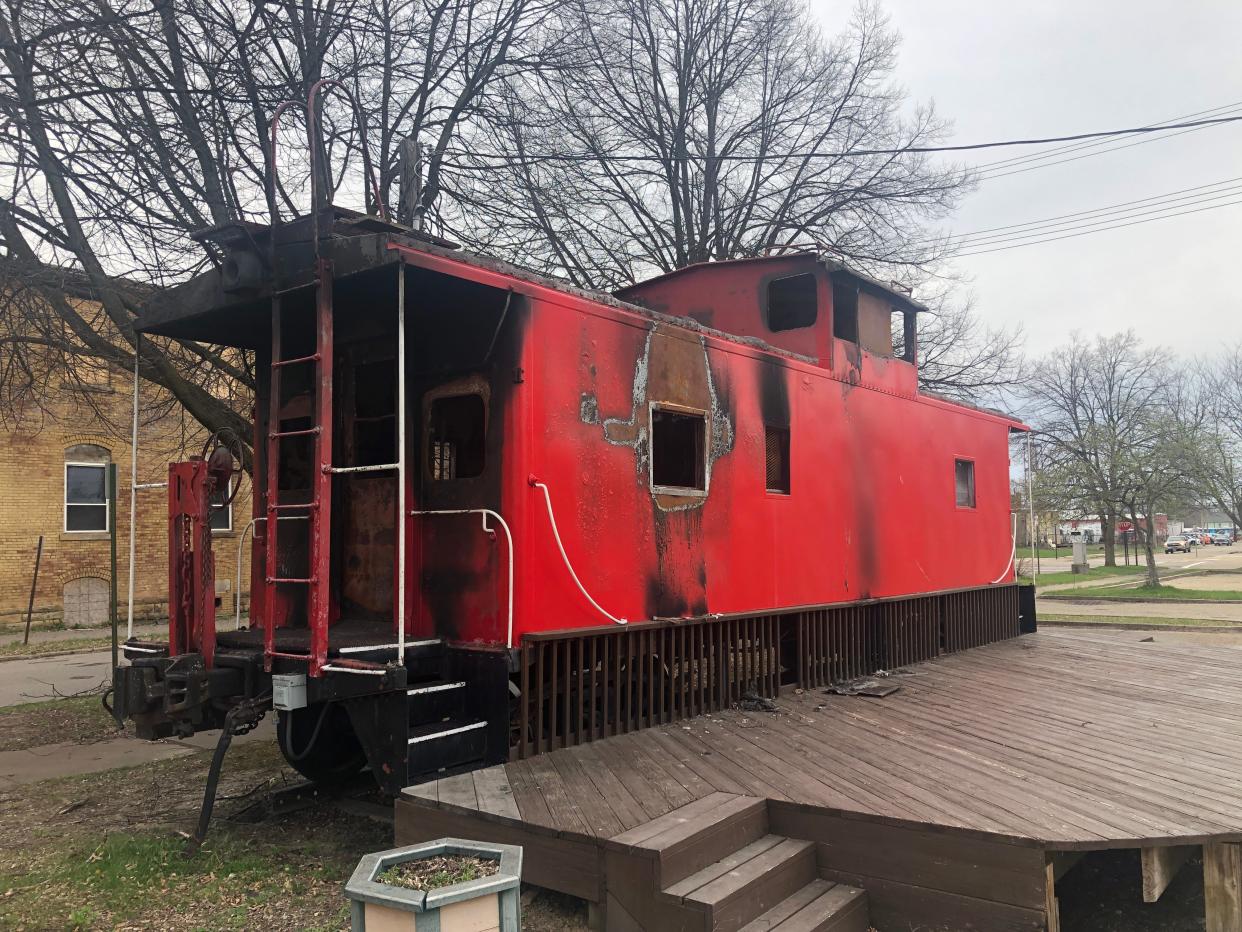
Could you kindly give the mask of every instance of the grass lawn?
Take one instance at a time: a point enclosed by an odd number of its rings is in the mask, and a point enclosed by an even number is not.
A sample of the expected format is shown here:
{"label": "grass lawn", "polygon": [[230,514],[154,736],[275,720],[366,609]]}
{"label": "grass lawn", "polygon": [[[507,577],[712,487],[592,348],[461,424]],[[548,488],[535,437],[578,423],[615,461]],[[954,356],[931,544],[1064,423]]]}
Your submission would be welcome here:
{"label": "grass lawn", "polygon": [[1145,571],[1145,567],[1123,565],[1111,567],[1100,566],[1091,568],[1085,573],[1060,572],[1042,573],[1035,579],[1037,587],[1089,581],[1095,579],[1137,574]]}
{"label": "grass lawn", "polygon": [[1212,619],[1174,618],[1139,616],[1119,616],[1073,615],[1050,613],[1041,613],[1038,617],[1038,621],[1073,623],[1106,624],[1124,627],[1139,625],[1146,626],[1191,627],[1235,627],[1242,632],[1242,625],[1231,624],[1227,621]]}
{"label": "grass lawn", "polygon": [[[0,788],[0,809],[5,812],[5,832],[0,835],[0,928],[18,930],[107,930],[119,928],[182,932],[234,929],[345,931],[350,923],[342,886],[363,853],[392,846],[392,829],[363,818],[348,816],[325,804],[283,815],[269,815],[257,823],[233,819],[246,806],[263,798],[258,791],[293,779],[273,742],[257,742],[232,748],[224,769],[216,813],[206,845],[192,857],[185,856],[185,832],[194,826],[210,751],[134,767]],[[48,703],[0,711],[0,744],[9,741],[20,716],[49,713]],[[83,703],[59,702],[87,719],[78,730],[88,731],[96,713]]]}
{"label": "grass lawn", "polygon": [[[1072,549],[1069,545],[1057,548],[1043,547],[1035,548],[1040,559],[1068,558],[1072,553]],[[1088,544],[1087,549],[1088,556],[1103,555],[1103,544]],[[1029,560],[1031,553],[1030,547],[1018,545],[1018,558],[1025,557]]]}
{"label": "grass lawn", "polygon": [[0,751],[11,751],[39,747],[52,742],[66,742],[87,743],[115,736],[118,732],[114,722],[102,706],[100,695],[91,695],[78,698],[45,700],[0,708]]}
{"label": "grass lawn", "polygon": [[1155,587],[1141,586],[1123,588],[1087,587],[1048,594],[1045,598],[1149,600],[1173,600],[1192,601],[1203,600],[1226,601],[1242,601],[1242,590],[1203,590],[1179,588],[1170,586],[1159,586]]}

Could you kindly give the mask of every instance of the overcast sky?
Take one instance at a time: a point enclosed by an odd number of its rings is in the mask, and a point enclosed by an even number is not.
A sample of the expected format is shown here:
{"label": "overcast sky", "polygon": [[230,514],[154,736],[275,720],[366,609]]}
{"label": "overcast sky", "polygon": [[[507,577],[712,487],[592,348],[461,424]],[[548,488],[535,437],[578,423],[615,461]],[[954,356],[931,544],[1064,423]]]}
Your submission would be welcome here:
{"label": "overcast sky", "polygon": [[[885,0],[885,8],[903,38],[897,76],[914,100],[934,101],[939,114],[954,121],[952,143],[970,143],[1022,137],[1061,135],[1150,124],[1232,104],[1242,115],[1242,1],[1185,0],[1175,4],[1145,0],[1055,0],[1038,4],[980,3],[976,0]],[[1071,330],[1108,333],[1131,327],[1144,339],[1187,356],[1242,340],[1242,204],[1049,243],[962,258],[954,266],[968,277],[980,313],[990,322],[1022,323],[1030,353],[1041,354],[1062,344]],[[964,233],[1083,211],[1237,178],[1231,201],[1242,197],[1242,123],[1200,130],[1173,138],[983,182],[947,226]],[[839,31],[849,0],[810,0],[828,32]],[[974,153],[975,164],[1039,152],[1030,147]]]}

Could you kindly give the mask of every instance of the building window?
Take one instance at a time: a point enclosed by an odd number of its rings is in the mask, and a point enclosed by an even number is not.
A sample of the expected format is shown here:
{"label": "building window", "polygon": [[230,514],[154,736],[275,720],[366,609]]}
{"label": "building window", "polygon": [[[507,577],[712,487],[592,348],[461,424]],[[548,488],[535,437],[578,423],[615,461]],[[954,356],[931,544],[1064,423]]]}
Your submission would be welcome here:
{"label": "building window", "polygon": [[774,280],[768,284],[767,318],[768,328],[776,332],[813,326],[817,318],[817,283],[814,274],[805,273]]}
{"label": "building window", "polygon": [[788,428],[769,427],[765,431],[766,465],[766,491],[770,493],[789,494],[791,489],[790,482],[790,432]]}
{"label": "building window", "polygon": [[432,480],[441,481],[479,477],[483,473],[485,462],[485,441],[486,431],[484,399],[477,393],[436,398],[431,405],[429,419],[428,464]]}
{"label": "building window", "polygon": [[64,510],[64,528],[66,532],[107,532],[109,525],[108,506],[106,492],[106,475],[109,453],[105,448],[90,444],[81,444],[69,448],[65,454]]}
{"label": "building window", "polygon": [[212,531],[225,532],[232,532],[232,504],[229,500],[232,489],[233,480],[229,479],[224,489],[213,492],[210,497],[210,526]]}
{"label": "building window", "polygon": [[959,459],[955,461],[955,486],[956,506],[964,508],[975,508],[976,504],[974,462],[970,460]]}
{"label": "building window", "polygon": [[843,283],[834,283],[832,292],[833,296],[832,316],[833,320],[833,334],[836,338],[856,343],[859,341],[858,319],[858,289]]}
{"label": "building window", "polygon": [[706,417],[700,413],[687,413],[654,406],[651,411],[651,474],[653,487],[681,490],[706,491]]}

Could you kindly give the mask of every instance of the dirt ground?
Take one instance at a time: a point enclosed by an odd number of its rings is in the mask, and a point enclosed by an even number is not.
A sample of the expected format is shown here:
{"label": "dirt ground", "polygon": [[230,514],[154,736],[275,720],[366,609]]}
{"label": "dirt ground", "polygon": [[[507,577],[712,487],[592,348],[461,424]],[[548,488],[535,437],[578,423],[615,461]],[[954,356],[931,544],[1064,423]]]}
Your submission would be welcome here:
{"label": "dirt ground", "polygon": [[[256,742],[231,748],[221,782],[215,820],[206,845],[192,858],[185,855],[185,840],[196,819],[210,754],[207,750],[135,767],[0,788],[0,809],[6,820],[0,836],[0,928],[24,932],[60,930],[193,930],[262,929],[266,932],[332,932],[349,928],[343,885],[363,853],[392,846],[392,826],[363,816],[347,814],[328,801],[286,814],[271,814],[270,792],[301,782],[271,742]],[[92,742],[115,736],[95,697],[0,709],[0,749],[32,748],[63,741]],[[578,932],[586,929],[586,903],[532,888],[525,892],[524,928],[544,932]]]}
{"label": "dirt ground", "polygon": [[1195,856],[1184,865],[1159,900],[1153,904],[1142,904],[1141,863],[1138,849],[1089,853],[1057,883],[1062,932],[1201,932],[1205,927],[1201,858]]}

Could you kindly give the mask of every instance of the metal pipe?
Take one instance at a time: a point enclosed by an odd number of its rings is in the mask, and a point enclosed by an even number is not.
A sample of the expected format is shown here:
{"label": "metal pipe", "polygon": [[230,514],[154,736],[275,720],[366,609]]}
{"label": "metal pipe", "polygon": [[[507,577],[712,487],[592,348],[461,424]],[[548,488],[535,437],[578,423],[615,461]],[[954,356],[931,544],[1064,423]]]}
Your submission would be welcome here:
{"label": "metal pipe", "polygon": [[168,482],[158,482],[156,483],[140,483],[130,486],[134,490],[142,490],[158,488],[165,488],[168,486]]}
{"label": "metal pipe", "polygon": [[408,515],[443,515],[478,514],[482,516],[482,531],[491,534],[495,532],[488,524],[488,517],[494,518],[500,525],[506,537],[508,549],[507,602],[507,635],[506,646],[511,648],[513,644],[514,590],[514,545],[511,531],[507,523],[500,514],[490,509],[449,509],[445,510],[411,510]]}
{"label": "metal pipe", "polygon": [[388,464],[382,464],[362,466],[340,467],[327,467],[326,471],[333,474],[374,472],[389,471],[400,467],[400,463],[390,463]]}
{"label": "metal pipe", "polygon": [[405,291],[404,259],[397,263],[398,282],[397,286],[398,320],[397,349],[398,385],[397,412],[398,442],[397,478],[398,490],[398,513],[401,517],[398,529],[398,585],[396,615],[398,634],[398,662],[404,665],[406,614],[406,527],[409,519],[406,513],[406,402]]}
{"label": "metal pipe", "polygon": [[239,538],[237,551],[236,564],[235,609],[235,630],[240,630],[241,611],[240,613],[241,595],[242,557],[244,543],[247,533],[251,532],[257,520],[266,520],[253,517],[243,529]]}
{"label": "metal pipe", "polygon": [[135,335],[135,343],[134,378],[132,408],[130,513],[129,520],[127,606],[127,639],[133,638],[136,546],[136,492],[139,488],[137,480],[139,414],[139,399],[140,335]]}
{"label": "metal pipe", "polygon": [[528,480],[530,485],[541,490],[543,494],[554,539],[565,566],[580,592],[597,611],[610,620],[619,625],[628,625],[627,619],[619,618],[606,611],[589,593],[579,579],[569,559],[564,547],[555,518],[549,490],[546,484],[533,475]]}

